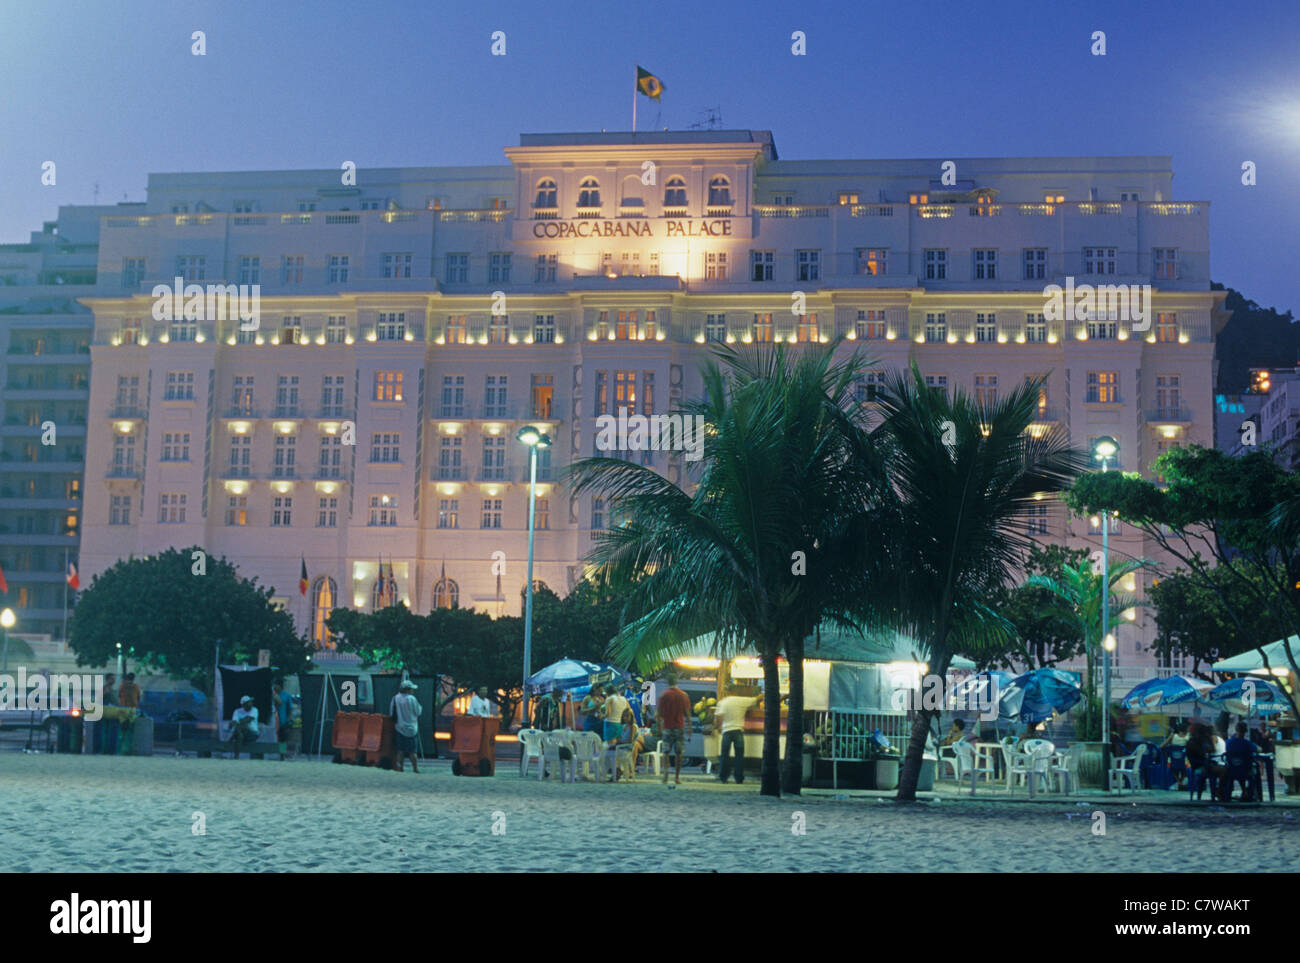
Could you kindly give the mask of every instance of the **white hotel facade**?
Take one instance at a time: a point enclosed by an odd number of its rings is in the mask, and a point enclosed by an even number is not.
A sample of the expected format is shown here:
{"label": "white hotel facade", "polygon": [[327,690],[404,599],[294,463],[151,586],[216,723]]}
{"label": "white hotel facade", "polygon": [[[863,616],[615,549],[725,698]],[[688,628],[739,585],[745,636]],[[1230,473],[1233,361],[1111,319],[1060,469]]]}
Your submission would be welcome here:
{"label": "white hotel facade", "polygon": [[[545,425],[555,443],[539,474],[536,578],[563,595],[580,575],[593,532],[611,524],[610,507],[591,497],[572,498],[559,481],[562,466],[593,452],[595,417],[621,410],[662,414],[700,390],[698,366],[712,342],[819,341],[846,333],[845,351],[864,348],[878,373],[916,360],[930,380],[989,398],[1032,375],[1049,374],[1040,422],[1062,424],[1080,446],[1105,433],[1121,442],[1120,468],[1145,472],[1168,444],[1214,444],[1214,336],[1225,320],[1221,293],[1210,292],[1207,203],[1173,200],[1169,157],[957,159],[954,177],[942,177],[944,160],[781,161],[768,131],[524,135],[504,166],[358,170],[354,187],[336,170],[151,175],[144,213],[101,219],[97,294],[82,299],[95,314],[80,567],[86,579],[124,556],[197,543],[271,585],[313,640],[323,642],[322,614],[334,605],[373,606],[378,558],[392,562],[401,596],[417,613],[453,601],[495,614],[518,614],[527,560],[527,451],[514,437],[523,424]],[[240,333],[238,320],[154,321],[152,288],[180,276],[189,282],[261,285],[260,330]],[[1044,320],[1044,285],[1076,283],[1151,285],[1150,330],[1134,331],[1130,322]],[[1029,526],[1043,540],[1098,546],[1096,527],[1047,502]],[[1151,666],[1152,615],[1140,612],[1120,630],[1119,666]],[[1111,544],[1122,555],[1154,555],[1140,534],[1121,527]],[[649,463],[680,481],[680,457],[651,453]],[[302,556],[312,579],[307,600],[295,591]],[[793,291],[806,293],[806,316],[791,313]],[[505,553],[505,576],[494,574],[494,552]],[[355,446],[341,444],[349,422],[355,424]]]}

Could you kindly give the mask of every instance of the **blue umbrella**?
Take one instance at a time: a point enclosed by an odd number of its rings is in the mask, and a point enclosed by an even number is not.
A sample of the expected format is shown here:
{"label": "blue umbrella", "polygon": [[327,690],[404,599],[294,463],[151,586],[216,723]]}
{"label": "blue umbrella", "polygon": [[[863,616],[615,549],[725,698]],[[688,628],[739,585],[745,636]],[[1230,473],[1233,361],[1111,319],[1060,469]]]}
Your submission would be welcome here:
{"label": "blue umbrella", "polygon": [[1268,714],[1286,711],[1289,705],[1276,683],[1263,678],[1247,676],[1232,679],[1218,685],[1204,696],[1204,702],[1234,714],[1248,716],[1255,713]]}
{"label": "blue umbrella", "polygon": [[993,705],[1001,693],[1014,678],[1012,673],[1001,670],[986,670],[964,679],[951,688],[947,705],[951,709],[977,709],[981,711]]}
{"label": "blue umbrella", "polygon": [[1120,700],[1121,707],[1129,710],[1156,709],[1167,706],[1196,702],[1213,687],[1211,683],[1181,675],[1174,675],[1163,678],[1155,678],[1144,681],[1136,686]]}
{"label": "blue umbrella", "polygon": [[1003,689],[999,697],[999,717],[1031,724],[1046,720],[1056,712],[1063,712],[1075,705],[1082,697],[1080,687],[1072,675],[1054,668],[1039,668],[1012,679]]}

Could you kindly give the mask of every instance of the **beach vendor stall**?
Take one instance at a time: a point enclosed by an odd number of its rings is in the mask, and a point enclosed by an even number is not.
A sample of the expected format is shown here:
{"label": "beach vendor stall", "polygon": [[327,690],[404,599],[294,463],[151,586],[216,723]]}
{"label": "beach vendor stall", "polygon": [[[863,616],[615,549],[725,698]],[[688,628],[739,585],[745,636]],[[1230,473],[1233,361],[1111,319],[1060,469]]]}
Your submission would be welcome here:
{"label": "beach vendor stall", "polygon": [[[862,632],[826,624],[805,641],[804,680],[805,783],[824,780],[837,787],[842,775],[855,783],[877,787],[876,771],[884,773],[884,783],[896,783],[898,764],[910,733],[909,708],[917,704],[916,694],[927,669],[915,640],[896,632]],[[712,760],[720,757],[722,737],[713,728],[712,711],[722,693],[761,697],[763,693],[763,667],[756,653],[744,652],[728,658],[718,657],[716,633],[708,633],[684,645],[673,662],[688,675],[682,686],[692,697],[694,730],[687,743],[687,755]],[[762,698],[747,713],[744,722],[744,757],[750,765],[761,759],[764,723]],[[782,658],[778,661],[778,678],[782,697],[780,751],[783,757],[788,718],[785,702],[789,693],[789,667]],[[970,671],[975,664],[959,657],[951,668]]]}
{"label": "beach vendor stall", "polygon": [[[1214,671],[1247,675],[1267,680],[1274,685],[1284,688],[1294,697],[1300,690],[1300,637],[1293,635],[1285,639],[1281,639],[1257,649],[1252,649],[1215,663],[1211,667]],[[1290,705],[1283,697],[1275,712],[1260,709],[1261,700],[1253,700],[1255,710],[1274,715],[1278,734],[1275,744],[1277,770],[1293,793],[1300,792],[1300,727],[1290,710]]]}

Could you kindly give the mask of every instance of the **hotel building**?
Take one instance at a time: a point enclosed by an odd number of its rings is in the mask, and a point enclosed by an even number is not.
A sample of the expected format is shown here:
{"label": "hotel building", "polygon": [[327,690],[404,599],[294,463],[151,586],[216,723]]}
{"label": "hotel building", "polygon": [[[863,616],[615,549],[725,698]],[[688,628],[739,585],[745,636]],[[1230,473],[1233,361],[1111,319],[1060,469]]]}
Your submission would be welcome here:
{"label": "hotel building", "polygon": [[[930,382],[990,400],[1034,375],[1047,375],[1038,424],[1063,426],[1080,446],[1105,433],[1120,440],[1119,468],[1145,472],[1166,445],[1214,442],[1214,335],[1224,322],[1223,294],[1210,291],[1208,203],[1174,200],[1169,157],[1000,158],[889,160],[781,160],[769,131],[733,131],[523,135],[503,166],[357,170],[354,185],[342,170],[151,175],[143,210],[101,219],[96,292],[81,299],[94,315],[81,555],[83,580],[125,556],[192,544],[228,558],[275,590],[318,646],[328,646],[322,619],[330,607],[375,605],[377,560],[391,561],[401,597],[417,612],[454,602],[493,613],[519,613],[527,559],[527,451],[514,437],[522,424],[543,424],[555,442],[539,464],[536,578],[562,594],[580,577],[593,534],[614,522],[609,504],[564,490],[559,469],[593,450],[597,415],[665,412],[700,391],[699,364],[713,343],[822,342],[841,334],[873,362],[859,396],[868,405],[882,373],[916,360]],[[185,283],[260,285],[260,328],[244,332],[237,319],[155,320],[153,287]],[[1043,288],[1076,283],[1151,285],[1149,329],[1122,318],[1052,320]],[[1098,529],[1046,500],[1028,528],[1044,540],[1099,546]],[[1139,611],[1120,632],[1119,666],[1151,666],[1152,615]],[[1140,534],[1121,527],[1111,544],[1119,555],[1153,555]],[[680,481],[680,454],[627,453]],[[308,598],[295,592],[301,556],[311,576]]]}

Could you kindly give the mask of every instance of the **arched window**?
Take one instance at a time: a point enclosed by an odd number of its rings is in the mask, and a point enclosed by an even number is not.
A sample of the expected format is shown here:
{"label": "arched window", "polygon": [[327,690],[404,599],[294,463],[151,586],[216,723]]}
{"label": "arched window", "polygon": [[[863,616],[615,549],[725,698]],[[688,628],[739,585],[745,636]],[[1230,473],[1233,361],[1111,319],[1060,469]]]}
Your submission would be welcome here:
{"label": "arched window", "polygon": [[322,576],[316,579],[311,591],[311,620],[310,627],[311,639],[316,650],[332,650],[336,648],[336,640],[327,627],[326,622],[332,609],[336,606],[337,586],[333,578]]}
{"label": "arched window", "polygon": [[664,201],[664,206],[669,208],[678,207],[683,207],[687,206],[686,193],[686,182],[681,176],[674,176],[669,178],[665,186]]}
{"label": "arched window", "polygon": [[457,608],[459,600],[459,591],[457,583],[453,580],[443,577],[434,584],[433,591],[433,608]]}
{"label": "arched window", "polygon": [[557,188],[556,183],[553,179],[547,178],[540,181],[538,185],[534,207],[541,208],[553,208],[557,206]]}
{"label": "arched window", "polygon": [[578,203],[578,208],[599,208],[601,204],[599,185],[595,178],[587,177],[580,183]]}
{"label": "arched window", "polygon": [[725,176],[717,175],[710,180],[708,206],[728,206],[732,205],[729,180]]}
{"label": "arched window", "polygon": [[645,206],[641,194],[641,182],[639,177],[629,176],[623,179],[621,189],[620,214],[639,214],[640,210]]}

